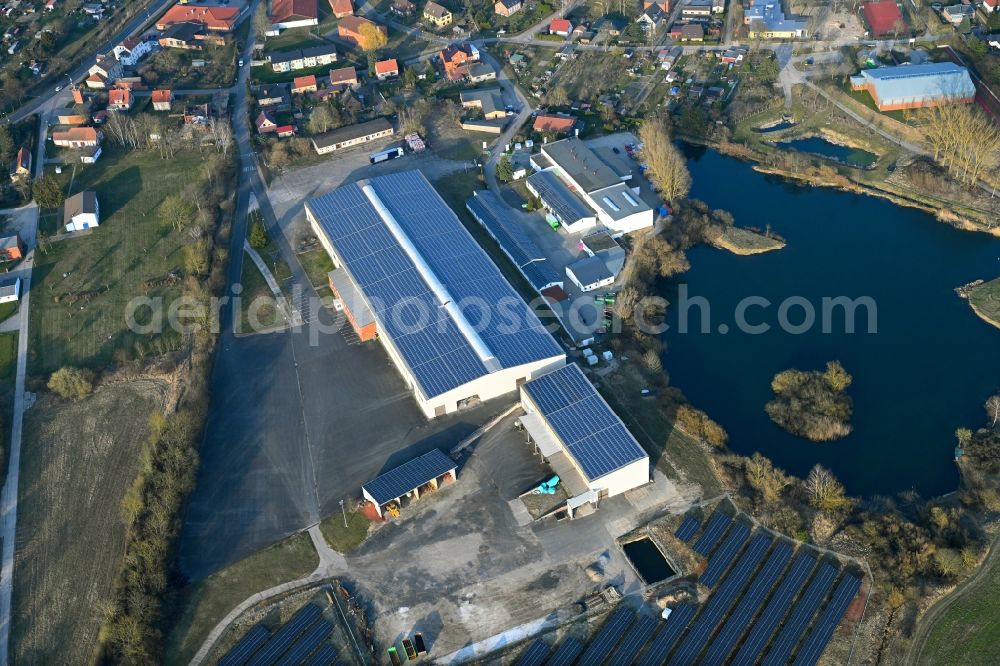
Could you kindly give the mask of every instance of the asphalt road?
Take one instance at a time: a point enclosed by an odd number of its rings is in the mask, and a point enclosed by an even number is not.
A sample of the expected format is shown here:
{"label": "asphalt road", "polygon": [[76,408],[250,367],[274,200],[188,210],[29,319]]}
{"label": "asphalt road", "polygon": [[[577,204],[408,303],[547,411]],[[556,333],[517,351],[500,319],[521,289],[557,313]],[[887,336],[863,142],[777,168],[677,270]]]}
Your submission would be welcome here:
{"label": "asphalt road", "polygon": [[[69,71],[68,75],[74,82],[84,78],[89,69],[96,61],[96,54],[108,52],[115,45],[141,28],[154,17],[165,11],[168,7],[174,4],[174,0],[154,0],[146,10],[141,10],[120,30],[113,37],[96,49],[91,55],[84,59],[75,67]],[[51,88],[47,88],[34,99],[28,102],[5,118],[6,122],[15,123],[36,112],[48,103],[56,93],[55,86],[65,87],[67,82],[64,75],[53,79]]]}

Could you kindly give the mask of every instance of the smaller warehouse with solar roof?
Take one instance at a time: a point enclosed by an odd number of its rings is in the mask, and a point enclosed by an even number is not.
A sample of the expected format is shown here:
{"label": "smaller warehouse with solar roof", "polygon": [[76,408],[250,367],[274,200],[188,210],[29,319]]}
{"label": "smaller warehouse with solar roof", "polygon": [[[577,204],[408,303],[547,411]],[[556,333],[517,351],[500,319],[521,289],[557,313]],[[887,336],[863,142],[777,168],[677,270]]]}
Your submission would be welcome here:
{"label": "smaller warehouse with solar roof", "polygon": [[[559,369],[527,382],[521,386],[521,404],[524,412],[519,421],[541,454],[570,490],[569,510],[586,504],[596,504],[599,499],[620,494],[650,482],[649,456],[578,366],[571,362]],[[583,487],[574,488],[574,476],[582,479]]]}

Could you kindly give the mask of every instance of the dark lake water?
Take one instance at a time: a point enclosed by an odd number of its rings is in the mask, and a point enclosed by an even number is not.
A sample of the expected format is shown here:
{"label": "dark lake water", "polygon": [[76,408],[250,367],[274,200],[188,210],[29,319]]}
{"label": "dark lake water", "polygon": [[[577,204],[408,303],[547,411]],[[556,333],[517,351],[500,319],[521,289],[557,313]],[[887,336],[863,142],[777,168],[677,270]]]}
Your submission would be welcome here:
{"label": "dark lake water", "polygon": [[843,164],[860,168],[868,168],[877,161],[878,156],[862,149],[836,144],[821,137],[810,137],[794,139],[777,143],[778,147],[818,156]]}
{"label": "dark lake water", "polygon": [[[816,462],[831,468],[853,495],[892,494],[913,487],[926,497],[954,491],[959,476],[952,461],[956,427],[978,427],[984,422],[983,402],[1000,387],[1000,331],[979,319],[952,290],[975,279],[1000,277],[1000,239],[953,229],[922,212],[896,206],[884,200],[820,188],[803,187],[752,171],[751,165],[702,148],[687,147],[693,181],[692,196],[732,212],[738,226],[771,227],[787,239],[787,248],[762,255],[743,257],[701,246],[690,251],[691,270],[662,286],[670,302],[664,364],[674,384],[729,431],[731,449],[745,455],[760,451],[786,470],[803,477]],[[764,411],[773,374],[788,368],[817,369],[835,358],[855,377],[849,392],[854,401],[853,433],[840,441],[817,443],[795,437],[774,426]],[[822,333],[822,297],[871,297],[877,306],[877,333],[868,334],[864,310],[859,310],[855,334],[844,333],[843,315],[830,317],[833,333]],[[778,304],[797,295],[814,305],[817,324],[801,335],[781,331]],[[689,295],[706,297],[711,307],[711,332],[700,334],[699,310],[692,307],[688,319],[694,321],[687,334],[679,333],[679,287],[686,283]],[[748,308],[746,321],[771,324],[771,331],[759,335],[737,332],[735,311],[741,299],[755,296],[767,298],[772,306]],[[792,307],[787,317],[794,325],[803,321],[803,307]],[[728,334],[718,332],[720,323],[729,326]]]}

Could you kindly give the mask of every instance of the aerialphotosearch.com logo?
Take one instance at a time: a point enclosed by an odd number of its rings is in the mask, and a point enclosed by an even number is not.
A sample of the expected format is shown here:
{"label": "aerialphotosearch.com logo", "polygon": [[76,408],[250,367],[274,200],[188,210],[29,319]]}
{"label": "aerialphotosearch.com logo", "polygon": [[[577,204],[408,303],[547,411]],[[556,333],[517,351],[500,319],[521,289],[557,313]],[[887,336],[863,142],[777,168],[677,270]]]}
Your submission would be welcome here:
{"label": "aerialphotosearch.com logo", "polygon": [[[731,321],[739,333],[750,335],[761,335],[773,331],[775,326],[783,333],[800,335],[816,330],[817,324],[822,334],[846,333],[851,335],[859,331],[859,320],[863,321],[865,334],[876,334],[878,326],[878,312],[876,300],[872,297],[824,296],[817,303],[801,295],[788,296],[776,304],[766,297],[751,294],[739,300],[733,309]],[[715,322],[710,301],[703,296],[690,296],[688,284],[679,284],[677,302],[673,306],[677,312],[676,334],[729,334],[733,329],[727,321]],[[661,317],[655,316],[652,322],[647,320],[647,312],[660,313],[672,305],[669,301],[659,296],[651,296],[641,300],[635,311],[636,327],[645,333],[659,335],[672,329]]]}
{"label": "aerialphotosearch.com logo", "polygon": [[[305,295],[300,285],[293,286],[291,298],[258,296],[246,302],[241,284],[231,286],[231,295],[210,298],[207,303],[184,295],[166,302],[162,297],[139,296],[128,301],[125,314],[129,330],[140,335],[157,335],[169,330],[186,334],[197,328],[220,332],[223,308],[231,306],[236,334],[263,332],[287,325],[308,331],[311,344],[317,344],[320,337],[363,322],[377,312],[379,321],[397,337],[429,330],[445,335],[457,325],[463,334],[473,331],[505,335],[541,325],[552,334],[566,326],[578,337],[596,333],[621,333],[625,320],[631,320],[637,330],[650,335],[729,333],[734,330],[747,335],[762,335],[776,329],[797,336],[817,329],[823,334],[856,333],[862,324],[866,334],[877,333],[877,304],[872,297],[821,297],[818,303],[802,296],[790,296],[776,303],[762,296],[746,296],[735,305],[731,317],[716,322],[710,301],[703,296],[690,295],[688,284],[678,285],[676,304],[656,295],[637,299],[624,289],[613,304],[597,303],[592,295],[554,303],[539,296],[526,304],[535,316],[527,316],[521,299],[513,295],[494,303],[477,296],[441,304],[428,298],[407,297],[391,303],[358,295],[334,308],[331,299]],[[673,329],[665,320],[668,307],[677,312]]]}

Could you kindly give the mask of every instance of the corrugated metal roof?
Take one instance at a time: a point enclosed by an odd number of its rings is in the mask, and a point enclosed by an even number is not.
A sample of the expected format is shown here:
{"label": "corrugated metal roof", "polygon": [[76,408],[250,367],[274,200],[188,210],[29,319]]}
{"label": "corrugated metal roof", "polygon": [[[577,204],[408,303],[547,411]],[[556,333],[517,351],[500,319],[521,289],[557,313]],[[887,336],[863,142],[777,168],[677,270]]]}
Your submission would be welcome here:
{"label": "corrugated metal roof", "polygon": [[867,83],[872,83],[880,104],[902,103],[910,101],[943,98],[967,98],[975,95],[975,87],[966,69],[952,62],[942,62],[917,65],[905,65],[864,70],[856,77]]}
{"label": "corrugated metal roof", "polygon": [[405,495],[409,492],[441,476],[457,467],[456,463],[439,449],[433,449],[427,453],[379,476],[363,486],[363,490],[377,502],[380,506]]}

